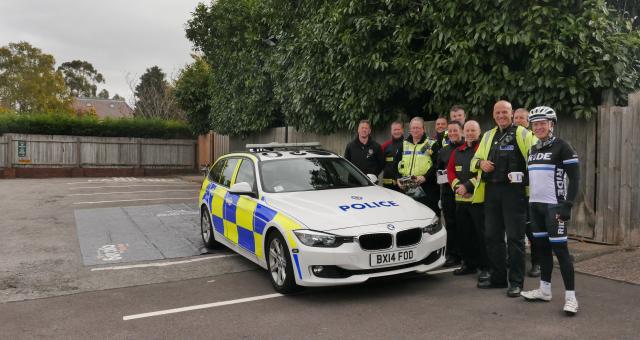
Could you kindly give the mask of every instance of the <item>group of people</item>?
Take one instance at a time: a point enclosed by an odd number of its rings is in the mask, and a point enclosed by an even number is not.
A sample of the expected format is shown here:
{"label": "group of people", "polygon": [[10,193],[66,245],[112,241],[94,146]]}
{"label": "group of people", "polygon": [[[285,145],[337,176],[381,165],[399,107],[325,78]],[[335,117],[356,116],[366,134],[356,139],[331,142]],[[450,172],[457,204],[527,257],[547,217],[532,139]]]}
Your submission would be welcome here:
{"label": "group of people", "polygon": [[[447,259],[444,266],[460,266],[453,271],[454,275],[477,274],[477,288],[505,288],[508,297],[522,297],[528,301],[551,301],[551,275],[553,268],[553,253],[557,257],[565,288],[565,304],[563,309],[567,315],[575,315],[579,308],[575,294],[574,269],[567,245],[567,222],[571,217],[571,209],[579,187],[579,163],[577,155],[569,143],[552,135],[558,120],[553,108],[542,106],[529,111],[523,109],[513,111],[511,103],[499,100],[493,107],[493,116],[496,126],[482,135],[478,121],[467,120],[464,107],[456,105],[451,108],[448,119],[440,116],[435,123],[436,134],[427,137],[423,118],[415,117],[409,122],[409,135],[405,138],[403,121],[396,121],[391,124],[391,138],[380,146],[371,137],[371,125],[365,119],[358,124],[358,136],[346,146],[345,157],[365,173],[379,175],[382,171],[382,186],[403,192],[432,209],[438,216],[442,216],[447,233]],[[525,234],[531,243],[531,269],[528,276],[540,277],[539,288],[529,291],[523,291],[525,271]]]}

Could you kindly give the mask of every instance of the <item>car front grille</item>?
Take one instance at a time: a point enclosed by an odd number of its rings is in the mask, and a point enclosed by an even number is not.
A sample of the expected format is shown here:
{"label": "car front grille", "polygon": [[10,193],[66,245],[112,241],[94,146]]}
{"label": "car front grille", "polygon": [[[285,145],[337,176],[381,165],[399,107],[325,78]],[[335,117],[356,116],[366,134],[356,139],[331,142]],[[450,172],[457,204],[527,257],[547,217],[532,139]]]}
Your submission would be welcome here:
{"label": "car front grille", "polygon": [[412,228],[414,229],[405,230],[397,233],[396,238],[396,243],[397,247],[405,247],[414,245],[419,243],[422,237],[422,230],[419,228]]}
{"label": "car front grille", "polygon": [[388,233],[377,233],[373,234],[360,235],[359,242],[362,249],[367,250],[378,250],[391,248],[392,244],[392,235]]}

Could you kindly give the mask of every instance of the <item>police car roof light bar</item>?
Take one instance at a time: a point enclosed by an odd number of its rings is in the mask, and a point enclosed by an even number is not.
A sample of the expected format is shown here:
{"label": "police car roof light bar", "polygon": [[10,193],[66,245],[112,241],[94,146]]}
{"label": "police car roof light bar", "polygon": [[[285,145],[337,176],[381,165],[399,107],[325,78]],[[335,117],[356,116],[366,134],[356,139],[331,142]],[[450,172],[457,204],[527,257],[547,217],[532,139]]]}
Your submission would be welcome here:
{"label": "police car roof light bar", "polygon": [[281,143],[271,142],[273,143],[261,144],[246,144],[246,148],[251,152],[275,151],[276,150],[288,150],[311,149],[319,149],[322,145],[318,142],[291,143]]}

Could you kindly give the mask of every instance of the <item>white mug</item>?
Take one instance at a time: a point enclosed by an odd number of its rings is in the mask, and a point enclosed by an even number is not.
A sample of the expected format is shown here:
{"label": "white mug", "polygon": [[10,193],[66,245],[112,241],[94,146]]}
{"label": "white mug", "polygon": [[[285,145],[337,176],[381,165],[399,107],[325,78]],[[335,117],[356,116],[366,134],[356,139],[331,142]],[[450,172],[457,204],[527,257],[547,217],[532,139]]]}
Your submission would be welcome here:
{"label": "white mug", "polygon": [[438,170],[437,173],[437,184],[443,184],[448,183],[447,171],[445,170]]}
{"label": "white mug", "polygon": [[508,179],[509,179],[511,183],[522,183],[524,177],[524,173],[522,172],[511,172],[509,173],[508,174]]}

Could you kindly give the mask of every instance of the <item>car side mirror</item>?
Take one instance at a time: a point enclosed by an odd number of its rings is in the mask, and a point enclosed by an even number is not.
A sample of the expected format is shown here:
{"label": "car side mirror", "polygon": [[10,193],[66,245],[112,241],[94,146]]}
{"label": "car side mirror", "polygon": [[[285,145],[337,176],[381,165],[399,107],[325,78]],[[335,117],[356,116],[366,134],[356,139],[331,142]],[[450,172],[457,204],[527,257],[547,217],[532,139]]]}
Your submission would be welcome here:
{"label": "car side mirror", "polygon": [[378,184],[378,177],[376,175],[372,174],[367,174],[367,176],[374,184]]}
{"label": "car side mirror", "polygon": [[256,198],[256,194],[252,189],[250,184],[246,182],[240,182],[232,185],[229,190],[229,193],[237,195],[244,195]]}
{"label": "car side mirror", "polygon": [[207,176],[209,169],[209,165],[207,165],[200,168],[200,173],[205,177]]}

